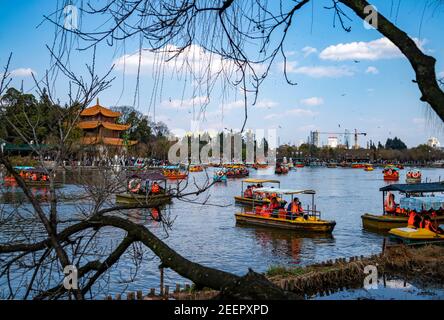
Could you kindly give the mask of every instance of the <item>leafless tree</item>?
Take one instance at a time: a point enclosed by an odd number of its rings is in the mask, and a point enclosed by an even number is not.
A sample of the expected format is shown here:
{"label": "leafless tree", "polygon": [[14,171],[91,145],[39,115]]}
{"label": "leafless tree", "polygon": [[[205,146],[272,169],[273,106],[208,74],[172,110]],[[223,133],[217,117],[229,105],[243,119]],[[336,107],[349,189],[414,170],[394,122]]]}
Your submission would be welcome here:
{"label": "leafless tree", "polygon": [[[167,237],[174,220],[166,209],[162,209],[156,216],[149,211],[160,205],[148,197],[131,204],[115,204],[113,195],[126,189],[126,170],[119,171],[106,164],[99,166],[93,173],[77,175],[77,185],[82,187],[67,194],[58,188],[60,181],[56,176],[62,173],[74,173],[81,169],[64,162],[77,142],[70,140],[70,133],[75,130],[80,113],[94,98],[98,93],[111,85],[108,71],[102,78],[95,74],[95,60],[86,68],[90,77],[88,81],[78,76],[61,63],[57,56],[53,58],[70,85],[69,100],[66,107],[59,110],[57,124],[53,130],[57,133],[50,150],[42,148],[36,132],[39,125],[38,120],[25,117],[30,130],[26,134],[18,128],[13,118],[7,120],[22,139],[31,147],[40,167],[50,176],[47,194],[43,198],[33,191],[28,182],[15,169],[7,152],[0,151],[0,163],[8,176],[12,176],[25,196],[22,200],[13,199],[12,203],[5,202],[0,208],[0,228],[2,236],[0,242],[0,293],[3,298],[16,299],[49,299],[103,297],[110,289],[106,284],[112,270],[124,256],[132,258],[133,266],[130,278],[124,281],[133,281],[137,276],[140,265],[146,258],[146,247],[159,258],[163,268],[169,268],[192,281],[198,286],[221,290],[235,286],[240,277],[220,270],[206,267],[188,260],[176,252],[151,231],[147,222],[154,220],[163,226]],[[207,174],[204,183],[189,179],[168,190],[174,200],[208,204],[208,196],[202,201],[196,197],[210,188],[212,184]],[[285,293],[269,282],[260,278],[263,291],[249,288],[250,294],[266,297],[288,297]],[[63,284],[64,271],[67,266],[74,266],[78,269],[79,286],[68,291]],[[54,107],[59,103],[52,95],[48,78],[36,82],[38,92],[46,95]],[[2,98],[9,85],[8,63],[2,77],[0,89],[0,113],[10,106],[3,104]],[[116,243],[106,236],[111,228],[120,240]],[[69,214],[63,211],[66,201],[71,203]],[[3,187],[0,191],[3,198],[7,193]],[[145,210],[141,217],[137,210]],[[46,160],[50,152],[52,161]]]}

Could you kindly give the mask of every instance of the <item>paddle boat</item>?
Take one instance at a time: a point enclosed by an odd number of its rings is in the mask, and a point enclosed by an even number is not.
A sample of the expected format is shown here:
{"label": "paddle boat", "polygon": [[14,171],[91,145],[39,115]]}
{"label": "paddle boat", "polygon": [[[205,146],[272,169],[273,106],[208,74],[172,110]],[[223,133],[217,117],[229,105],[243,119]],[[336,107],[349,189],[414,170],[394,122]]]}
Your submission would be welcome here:
{"label": "paddle boat", "polygon": [[234,196],[234,202],[249,205],[253,205],[253,203],[260,205],[265,204],[270,204],[270,197],[266,193],[254,192],[251,189],[251,197],[245,197],[244,183],[256,185],[260,185],[260,187],[253,189],[255,190],[263,186],[264,183],[275,184],[280,187],[280,180],[260,179],[243,179],[241,185],[241,192],[240,196]]}
{"label": "paddle boat", "polygon": [[266,169],[268,166],[268,164],[264,163],[256,163],[252,165],[252,168],[257,169]]}
{"label": "paddle boat", "polygon": [[216,182],[227,182],[227,177],[226,170],[224,169],[220,169],[216,171],[215,170],[213,177],[213,181]]}
{"label": "paddle boat", "polygon": [[202,172],[204,170],[202,166],[198,165],[192,165],[194,166],[190,166],[189,171],[192,172]]}
{"label": "paddle boat", "polygon": [[354,162],[351,164],[351,168],[365,168],[366,166],[366,164],[358,162]]}
{"label": "paddle boat", "polygon": [[327,163],[326,166],[328,168],[337,168],[337,164],[335,163]]}
{"label": "paddle boat", "polygon": [[165,178],[172,180],[182,180],[187,178],[188,174],[184,172],[181,172],[179,166],[164,166],[162,172]]}
{"label": "paddle boat", "polygon": [[294,165],[296,168],[301,168],[305,166],[303,162],[295,162]]}
{"label": "paddle boat", "polygon": [[422,175],[420,171],[418,170],[409,170],[406,175],[406,183],[420,183],[422,178]]}
{"label": "paddle boat", "polygon": [[370,164],[366,164],[364,168],[364,171],[374,171],[374,167]]}
{"label": "paddle boat", "polygon": [[[379,215],[367,213],[361,216],[364,229],[375,231],[384,232],[394,228],[407,227],[408,217],[406,211],[406,204],[412,197],[419,196],[424,196],[440,192],[444,192],[444,182],[433,182],[431,183],[401,184],[394,184],[388,185],[379,189],[382,193],[383,197],[383,214]],[[391,192],[397,192],[404,197],[400,198],[400,205],[396,211],[396,207],[394,212],[387,212],[388,199]],[[444,222],[444,216],[438,216],[431,219],[440,223]],[[434,197],[428,196],[429,199]]]}
{"label": "paddle boat", "polygon": [[290,195],[292,204],[295,195],[311,195],[311,199],[312,207],[308,206],[305,209],[300,206],[301,210],[296,213],[286,211],[285,205],[281,205],[280,209],[270,210],[266,204],[260,205],[256,207],[256,202],[253,203],[253,209],[246,209],[241,212],[235,214],[236,223],[255,226],[259,226],[284,229],[301,232],[314,233],[320,233],[331,234],[336,224],[335,221],[321,220],[321,212],[316,210],[314,200],[315,190],[294,190],[275,188],[265,187],[256,189],[253,192],[264,193],[275,193],[282,198]]}
{"label": "paddle boat", "polygon": [[287,174],[289,172],[289,168],[287,166],[283,164],[277,163],[275,169],[275,174]]}
{"label": "paddle boat", "polygon": [[[125,204],[139,204],[143,205],[148,204],[154,207],[166,204],[171,202],[171,194],[168,192],[166,184],[166,179],[160,172],[152,172],[150,173],[146,173],[132,174],[127,177],[128,182],[127,187],[127,191],[116,195],[116,203]],[[159,186],[163,183],[163,187]]]}
{"label": "paddle boat", "polygon": [[393,166],[388,166],[384,168],[382,172],[383,172],[383,177],[385,181],[398,181],[399,179],[399,172],[397,167]]}
{"label": "paddle boat", "polygon": [[227,178],[237,178],[249,176],[249,171],[245,166],[241,165],[228,165],[230,166],[226,166],[226,172]]}

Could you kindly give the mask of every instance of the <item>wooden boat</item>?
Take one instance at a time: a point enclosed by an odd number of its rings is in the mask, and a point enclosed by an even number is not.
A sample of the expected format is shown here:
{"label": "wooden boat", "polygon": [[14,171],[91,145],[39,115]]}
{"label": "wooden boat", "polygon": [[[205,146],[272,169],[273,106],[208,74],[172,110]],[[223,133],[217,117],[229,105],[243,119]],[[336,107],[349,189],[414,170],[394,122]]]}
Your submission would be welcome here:
{"label": "wooden boat", "polygon": [[[383,209],[383,214],[379,215],[370,213],[366,213],[361,216],[363,228],[368,230],[382,232],[386,232],[392,228],[407,227],[408,217],[406,214],[388,214]],[[444,192],[444,182],[434,182],[432,183],[404,184],[393,184],[380,188],[383,193],[383,198],[384,200],[387,192],[398,192],[406,197],[411,198],[415,195],[419,194],[422,195],[429,193],[440,192]],[[444,223],[444,216],[439,216],[439,215],[431,220],[440,223]],[[407,208],[407,199],[404,205]],[[401,198],[401,206],[403,204]]]}
{"label": "wooden boat", "polygon": [[148,204],[154,206],[160,206],[171,202],[171,195],[167,194],[150,195],[142,194],[136,194],[128,192],[126,193],[116,194],[116,203],[127,204]]}
{"label": "wooden boat", "polygon": [[[171,202],[171,196],[167,189],[166,178],[159,172],[146,172],[148,173],[129,174],[127,177],[128,183],[126,192],[118,194],[116,194],[116,203],[127,204],[148,204],[154,206],[159,206]],[[162,182],[164,186],[162,189],[158,184],[158,193],[154,194],[150,194],[154,183]]]}
{"label": "wooden boat", "polygon": [[420,183],[422,179],[422,175],[420,171],[418,170],[411,170],[407,172],[406,177],[406,183]]}
{"label": "wooden boat", "polygon": [[259,207],[252,210],[241,212],[235,214],[236,223],[257,226],[285,229],[300,232],[331,234],[336,224],[335,221],[322,220],[320,212],[316,210],[314,203],[314,197],[315,191],[311,190],[294,190],[270,188],[267,188],[262,188],[255,190],[258,192],[275,192],[282,197],[284,195],[291,195],[291,202],[293,199],[294,195],[298,195],[307,194],[312,196],[312,209],[308,208],[304,210],[304,215],[294,215],[286,211],[286,209],[282,208],[273,212],[265,211]]}
{"label": "wooden boat", "polygon": [[[17,167],[19,166],[13,168],[19,173],[25,181],[26,185],[30,187],[50,187],[51,182],[50,182],[48,177],[47,172],[44,168],[24,167]],[[5,176],[4,181],[6,185],[14,186],[18,185],[16,179],[12,176]],[[57,187],[61,186],[61,182],[54,182],[54,186]],[[35,175],[36,180],[31,180],[31,175]],[[46,177],[47,181],[42,179]],[[27,176],[24,175],[29,175],[29,177]]]}
{"label": "wooden boat", "polygon": [[337,168],[337,164],[335,163],[327,163],[326,167],[329,168]]}
{"label": "wooden boat", "polygon": [[258,205],[269,204],[271,200],[267,198],[263,198],[261,194],[256,192],[253,193],[253,197],[250,198],[244,197],[244,183],[259,184],[261,185],[265,183],[276,184],[280,187],[280,181],[278,180],[262,179],[244,179],[241,184],[241,195],[239,196],[234,196],[234,199],[236,203],[244,204],[249,205],[253,205],[253,203]]}
{"label": "wooden boat", "polygon": [[430,243],[438,241],[444,242],[444,235],[436,233],[430,230],[423,228],[404,227],[402,228],[394,228],[389,231],[390,237],[393,240],[407,244],[412,243],[416,243],[420,242],[425,244],[426,243]]}

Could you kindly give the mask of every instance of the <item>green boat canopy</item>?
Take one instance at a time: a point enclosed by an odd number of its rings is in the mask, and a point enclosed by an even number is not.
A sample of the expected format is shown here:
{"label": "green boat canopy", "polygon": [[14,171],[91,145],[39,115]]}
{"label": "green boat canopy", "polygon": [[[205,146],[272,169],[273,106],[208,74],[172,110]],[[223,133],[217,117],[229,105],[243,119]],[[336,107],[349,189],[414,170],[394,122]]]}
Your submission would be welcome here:
{"label": "green boat canopy", "polygon": [[444,182],[433,182],[429,183],[425,183],[407,184],[394,184],[388,185],[379,189],[381,191],[397,191],[403,193],[419,193],[444,192]]}

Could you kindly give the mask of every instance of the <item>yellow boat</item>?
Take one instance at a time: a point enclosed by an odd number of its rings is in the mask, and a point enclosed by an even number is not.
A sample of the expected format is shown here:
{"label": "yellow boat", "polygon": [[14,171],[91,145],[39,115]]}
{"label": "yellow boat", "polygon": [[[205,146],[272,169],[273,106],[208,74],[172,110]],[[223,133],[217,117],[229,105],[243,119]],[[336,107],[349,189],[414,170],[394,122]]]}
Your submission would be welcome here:
{"label": "yellow boat", "polygon": [[301,232],[331,234],[336,224],[335,221],[322,220],[320,211],[317,211],[314,202],[315,190],[294,190],[271,188],[269,187],[256,189],[255,192],[273,192],[281,196],[281,198],[285,195],[291,195],[291,201],[293,201],[295,195],[312,195],[312,207],[308,206],[301,215],[295,215],[283,208],[270,212],[266,209],[265,214],[262,209],[259,208],[255,209],[253,204],[253,210],[246,210],[235,214],[236,223],[250,225],[284,229]]}
{"label": "yellow boat", "polygon": [[279,188],[280,186],[280,181],[278,180],[262,179],[243,179],[241,185],[241,195],[239,196],[234,196],[234,199],[236,203],[251,205],[253,204],[253,202],[258,205],[261,205],[270,203],[270,199],[267,198],[263,199],[256,198],[256,199],[244,197],[244,183],[257,184],[261,184],[266,183],[277,184]]}
{"label": "yellow boat", "polygon": [[[368,230],[382,232],[386,232],[394,228],[407,227],[408,218],[406,214],[398,215],[386,213],[383,208],[383,214],[379,215],[370,213],[366,213],[361,216],[363,228]],[[434,182],[432,183],[400,184],[393,184],[380,188],[383,193],[383,202],[386,196],[386,192],[398,192],[406,196],[402,199],[408,199],[417,195],[423,196],[428,193],[444,192],[444,182]],[[440,223],[444,223],[444,216],[438,216],[431,219]]]}
{"label": "yellow boat", "polygon": [[436,233],[430,230],[423,228],[403,227],[405,228],[394,228],[389,231],[390,237],[395,240],[398,240],[404,243],[427,242],[442,241],[444,240],[444,236]]}

